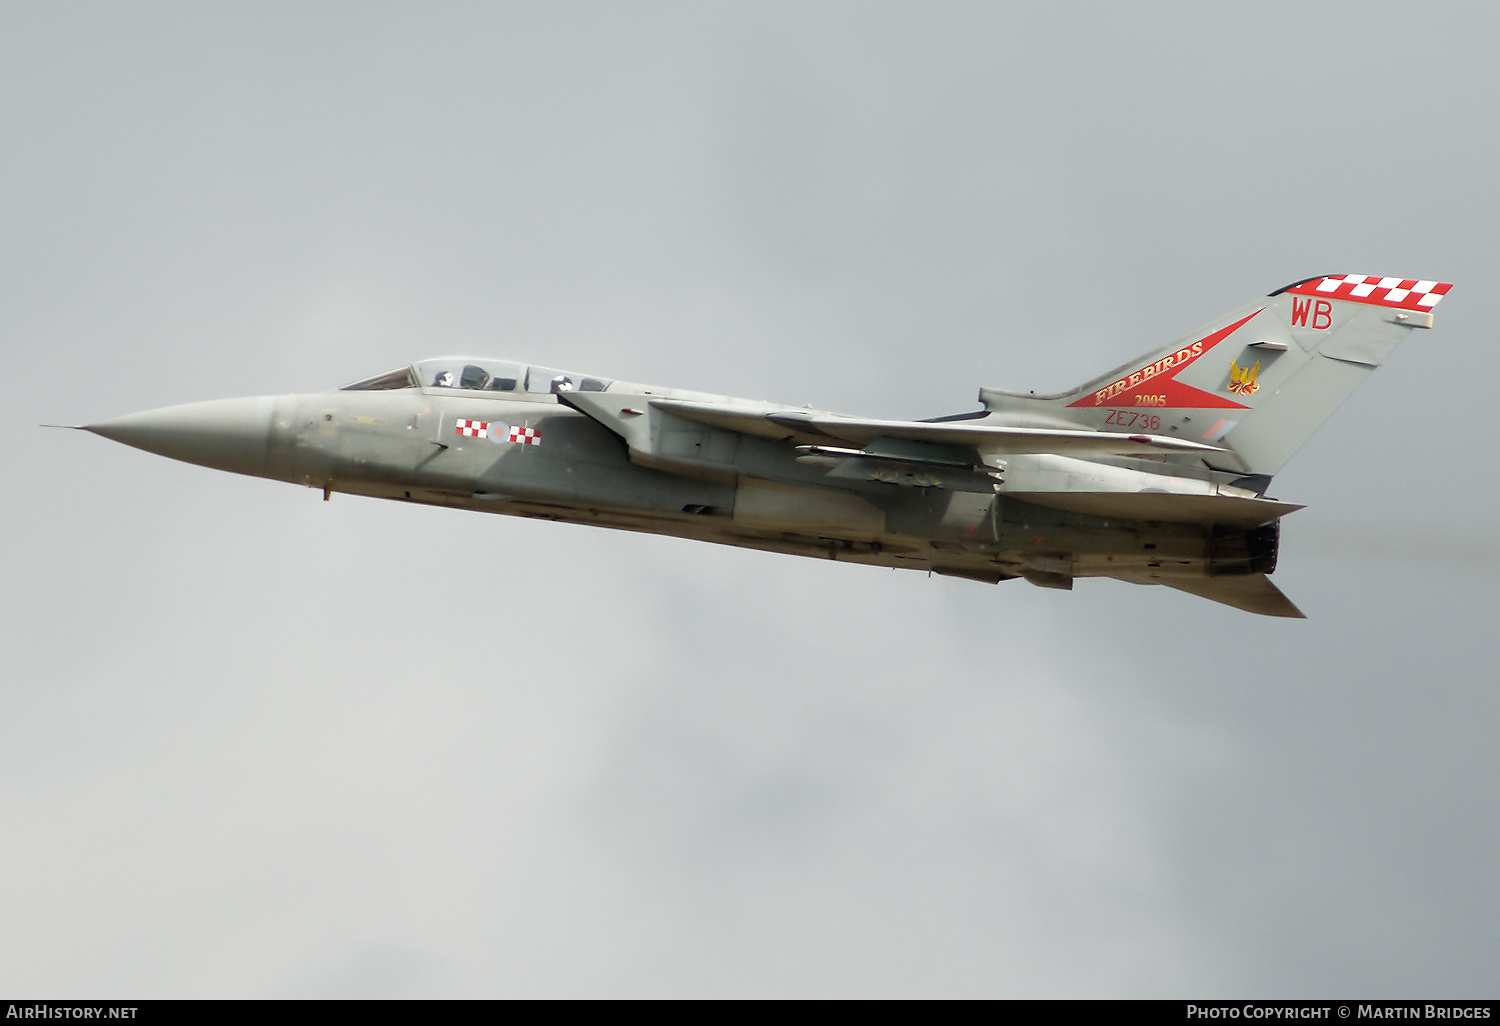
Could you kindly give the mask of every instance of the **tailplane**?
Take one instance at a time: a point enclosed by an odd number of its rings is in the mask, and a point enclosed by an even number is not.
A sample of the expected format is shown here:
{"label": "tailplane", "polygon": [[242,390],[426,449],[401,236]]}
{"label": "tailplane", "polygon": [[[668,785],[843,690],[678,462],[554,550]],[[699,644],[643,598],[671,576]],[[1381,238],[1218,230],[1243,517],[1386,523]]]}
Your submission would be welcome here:
{"label": "tailplane", "polygon": [[1158,579],[1147,582],[1162,584],[1193,595],[1249,612],[1270,616],[1290,618],[1306,618],[1304,614],[1263,573],[1243,576],[1213,577],[1194,579]]}
{"label": "tailplane", "polygon": [[1103,431],[1165,435],[1217,445],[1226,450],[1208,460],[1216,469],[1268,478],[1273,476],[1414,328],[1431,328],[1434,308],[1452,286],[1445,282],[1342,274],[1311,278],[1291,284],[1222,318],[1169,346],[1063,394],[1041,397],[981,389],[980,400],[999,423],[1082,425]]}

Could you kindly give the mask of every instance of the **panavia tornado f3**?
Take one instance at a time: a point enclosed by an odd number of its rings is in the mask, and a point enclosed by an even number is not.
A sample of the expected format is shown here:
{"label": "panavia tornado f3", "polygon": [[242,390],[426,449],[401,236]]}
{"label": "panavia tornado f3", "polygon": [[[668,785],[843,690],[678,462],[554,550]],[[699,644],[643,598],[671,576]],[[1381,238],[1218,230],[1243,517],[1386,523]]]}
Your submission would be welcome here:
{"label": "panavia tornado f3", "polygon": [[1044,396],[980,389],[978,411],[915,421],[862,419],[818,410],[638,384],[484,357],[433,358],[324,393],[217,400],[163,408],[89,425],[83,430],[180,461],[344,493],[639,531],[833,560],[924,571],[991,583],[1020,578],[1046,588],[1069,589],[1082,576],[1167,586],[1254,613],[1292,618],[1302,615],[1269,579],[1277,563],[1280,518],[1302,507],[1265,497],[1274,474],[1414,328],[1431,328],[1434,308],[1451,286],[1437,281],[1349,275],[1311,278],[1284,287],[1141,359],[1062,394]]}

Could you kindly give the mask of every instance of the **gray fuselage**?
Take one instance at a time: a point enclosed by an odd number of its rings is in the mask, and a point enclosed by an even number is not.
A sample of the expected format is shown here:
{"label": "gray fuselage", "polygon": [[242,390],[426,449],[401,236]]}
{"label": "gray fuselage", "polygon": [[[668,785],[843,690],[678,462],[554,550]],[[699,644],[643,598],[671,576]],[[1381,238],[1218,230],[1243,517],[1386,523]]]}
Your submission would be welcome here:
{"label": "gray fuselage", "polygon": [[[567,404],[567,393],[474,393],[455,388],[407,387],[372,391],[353,390],[197,403],[125,417],[90,428],[107,437],[189,462],[344,493],[625,529],[845,561],[929,571],[991,582],[1021,576],[1043,586],[1068,587],[1075,576],[1199,577],[1266,571],[1274,564],[1275,530],[1094,516],[1036,505],[1005,496],[1003,468],[948,467],[930,457],[852,461],[801,453],[783,441],[705,426],[658,411],[621,410],[617,415],[656,418],[657,466],[644,465],[619,434]],[[722,401],[724,397],[611,384],[629,394]],[[858,475],[836,476],[839,464],[860,463]]]}

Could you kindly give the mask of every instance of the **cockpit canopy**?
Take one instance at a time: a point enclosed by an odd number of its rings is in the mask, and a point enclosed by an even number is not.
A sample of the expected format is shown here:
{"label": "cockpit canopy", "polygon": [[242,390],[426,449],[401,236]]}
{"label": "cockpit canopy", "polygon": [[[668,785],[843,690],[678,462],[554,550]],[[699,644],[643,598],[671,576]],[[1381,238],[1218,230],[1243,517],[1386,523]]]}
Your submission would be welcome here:
{"label": "cockpit canopy", "polygon": [[612,382],[607,379],[533,365],[526,365],[500,359],[462,356],[430,359],[344,386],[341,390],[384,390],[410,388],[448,388],[472,392],[519,392],[542,394],[569,391],[606,391]]}

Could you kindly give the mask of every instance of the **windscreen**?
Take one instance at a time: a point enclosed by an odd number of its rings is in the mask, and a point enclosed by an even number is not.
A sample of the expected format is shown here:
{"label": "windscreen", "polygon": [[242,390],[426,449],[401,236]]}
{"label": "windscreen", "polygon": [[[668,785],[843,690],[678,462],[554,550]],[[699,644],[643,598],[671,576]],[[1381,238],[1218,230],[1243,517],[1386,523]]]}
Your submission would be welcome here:
{"label": "windscreen", "polygon": [[340,390],[386,390],[408,388],[416,386],[410,367],[402,367],[383,374],[343,386]]}

